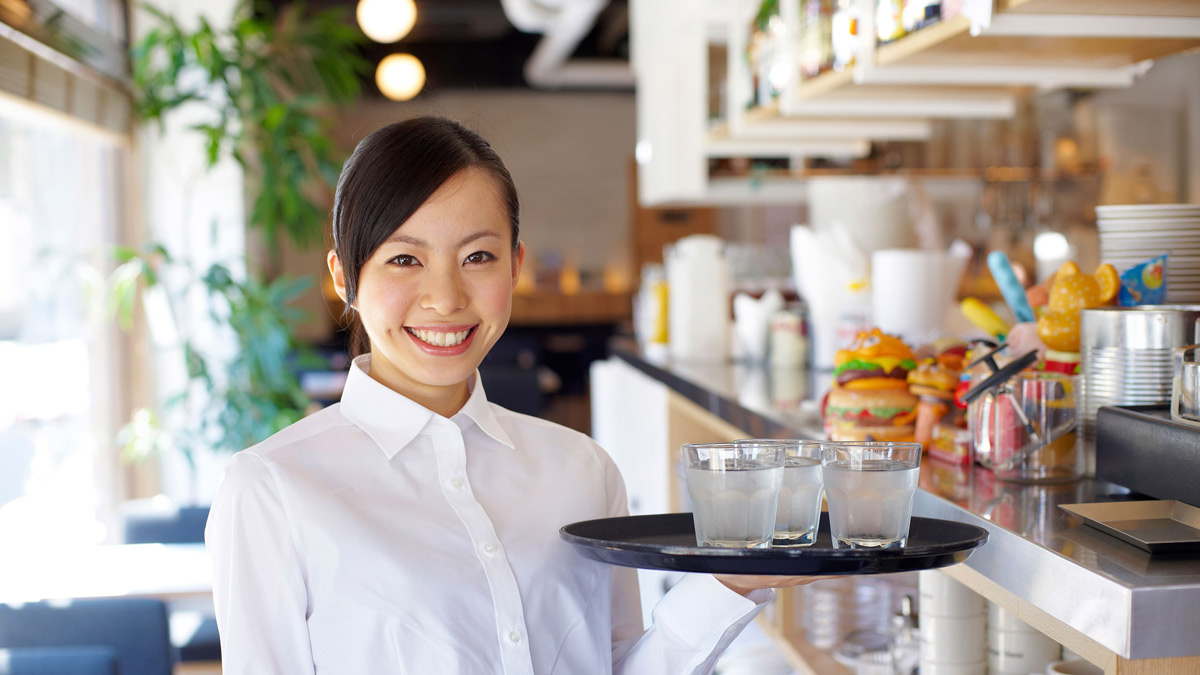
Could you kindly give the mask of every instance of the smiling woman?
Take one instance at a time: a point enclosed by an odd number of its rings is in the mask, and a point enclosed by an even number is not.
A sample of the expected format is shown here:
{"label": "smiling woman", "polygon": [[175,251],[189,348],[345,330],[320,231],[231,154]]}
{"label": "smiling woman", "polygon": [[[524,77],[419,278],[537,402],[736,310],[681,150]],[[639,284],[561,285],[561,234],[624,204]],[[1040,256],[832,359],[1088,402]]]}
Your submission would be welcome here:
{"label": "smiling woman", "polygon": [[[473,131],[444,118],[417,118],[382,128],[363,140],[347,163],[339,183],[333,218],[334,248],[327,257],[337,293],[356,316],[354,352],[372,351],[372,378],[442,414],[453,414],[467,400],[467,380],[506,328],[523,252],[519,239],[519,201],[511,176],[491,147]],[[418,162],[400,165],[394,157],[420,158]]]}
{"label": "smiling woman", "polygon": [[337,292],[361,320],[369,339],[372,358],[371,378],[447,417],[455,413],[468,398],[467,381],[507,326],[513,295],[524,251],[518,241],[514,248],[494,179],[484,171],[469,166],[450,178],[358,269],[356,298],[349,300],[345,271],[335,250],[330,252],[329,261]]}
{"label": "smiling woman", "polygon": [[643,625],[636,571],[582,559],[557,534],[571,522],[629,514],[623,481],[612,459],[591,438],[549,422],[509,411],[488,401],[477,367],[507,326],[522,258],[516,191],[502,162],[477,134],[445,118],[419,118],[384,127],[363,140],[347,163],[338,186],[333,221],[336,248],[327,257],[337,292],[360,320],[368,340],[350,370],[341,400],[234,456],[213,504],[206,533],[225,673],[546,673],[708,673],[720,653],[770,600],[772,579],[729,580],[700,574],[679,582],[660,602],[648,630]]}

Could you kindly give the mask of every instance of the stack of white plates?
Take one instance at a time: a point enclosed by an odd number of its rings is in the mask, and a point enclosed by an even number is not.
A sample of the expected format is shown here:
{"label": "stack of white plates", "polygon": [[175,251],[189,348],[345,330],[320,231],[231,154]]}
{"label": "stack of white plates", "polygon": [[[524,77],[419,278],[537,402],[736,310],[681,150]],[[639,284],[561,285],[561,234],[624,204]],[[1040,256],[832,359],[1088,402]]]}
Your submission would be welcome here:
{"label": "stack of white plates", "polygon": [[1200,303],[1200,204],[1146,204],[1142,205],[1109,205],[1096,207],[1102,262],[1112,263],[1120,273],[1157,255],[1168,254],[1166,274],[1167,292],[1166,303]]}

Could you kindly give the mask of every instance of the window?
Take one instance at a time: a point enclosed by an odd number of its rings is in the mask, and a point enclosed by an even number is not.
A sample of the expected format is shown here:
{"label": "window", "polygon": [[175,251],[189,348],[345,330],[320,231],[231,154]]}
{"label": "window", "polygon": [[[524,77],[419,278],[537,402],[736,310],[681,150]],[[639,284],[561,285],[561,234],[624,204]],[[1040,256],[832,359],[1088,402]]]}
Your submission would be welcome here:
{"label": "window", "polygon": [[119,335],[105,313],[104,277],[122,221],[127,153],[125,139],[13,99],[0,97],[0,264],[0,542],[33,545],[98,543],[106,538],[106,523],[119,490],[114,434],[127,407],[120,396]]}

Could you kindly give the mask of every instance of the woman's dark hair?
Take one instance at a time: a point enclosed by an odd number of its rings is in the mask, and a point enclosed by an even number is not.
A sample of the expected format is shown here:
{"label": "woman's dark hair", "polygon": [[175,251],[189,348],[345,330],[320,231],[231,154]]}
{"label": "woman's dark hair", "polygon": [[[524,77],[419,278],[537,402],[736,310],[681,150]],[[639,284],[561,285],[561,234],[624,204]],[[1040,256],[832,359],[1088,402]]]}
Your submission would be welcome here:
{"label": "woman's dark hair", "polygon": [[[511,175],[492,147],[476,132],[453,120],[436,116],[422,116],[387,125],[369,135],[360,142],[345,163],[337,185],[332,214],[333,245],[345,276],[347,313],[356,297],[359,275],[364,264],[395,230],[410,218],[447,180],[466,168],[477,168],[493,176],[510,220],[514,251],[519,245],[519,200]],[[369,342],[359,319],[354,318],[351,339],[351,353],[355,355],[369,351]]]}

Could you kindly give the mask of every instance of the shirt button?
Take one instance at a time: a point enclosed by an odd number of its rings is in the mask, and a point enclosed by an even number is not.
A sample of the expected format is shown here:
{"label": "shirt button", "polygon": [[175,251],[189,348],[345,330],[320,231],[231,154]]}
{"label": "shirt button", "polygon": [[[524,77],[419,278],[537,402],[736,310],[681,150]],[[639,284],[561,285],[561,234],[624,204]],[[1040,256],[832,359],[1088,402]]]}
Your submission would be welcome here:
{"label": "shirt button", "polygon": [[488,542],[484,544],[483,548],[485,552],[490,555],[495,553],[499,547],[495,542]]}
{"label": "shirt button", "polygon": [[465,484],[464,480],[460,477],[455,477],[450,481],[453,488],[461,490]]}
{"label": "shirt button", "polygon": [[510,640],[515,644],[521,642],[522,636],[520,632],[516,630],[512,630],[509,635]]}

